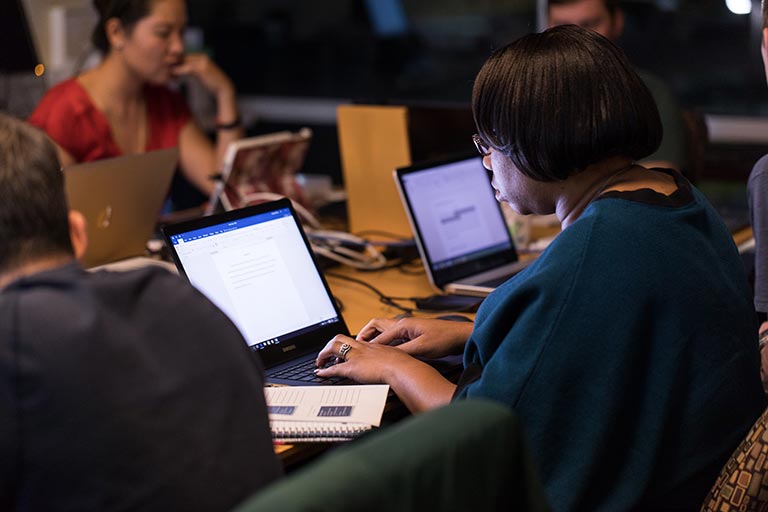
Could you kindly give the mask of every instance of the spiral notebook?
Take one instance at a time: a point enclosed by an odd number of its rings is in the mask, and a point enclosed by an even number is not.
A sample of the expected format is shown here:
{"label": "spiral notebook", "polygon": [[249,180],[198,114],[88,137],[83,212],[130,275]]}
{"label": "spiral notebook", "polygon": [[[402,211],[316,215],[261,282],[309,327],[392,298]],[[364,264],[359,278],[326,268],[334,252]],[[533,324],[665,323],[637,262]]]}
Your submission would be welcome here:
{"label": "spiral notebook", "polygon": [[350,440],[373,428],[379,426],[389,390],[389,385],[352,385],[348,386],[289,386],[264,388],[271,426],[273,441],[280,443],[315,442],[338,442]]}

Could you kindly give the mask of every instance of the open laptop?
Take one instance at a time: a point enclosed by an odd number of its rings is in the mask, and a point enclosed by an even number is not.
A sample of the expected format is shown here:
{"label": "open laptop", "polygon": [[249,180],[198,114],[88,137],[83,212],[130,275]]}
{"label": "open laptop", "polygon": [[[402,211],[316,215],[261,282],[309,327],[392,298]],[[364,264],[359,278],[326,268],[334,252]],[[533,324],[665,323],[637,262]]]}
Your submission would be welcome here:
{"label": "open laptop", "polygon": [[69,208],[80,212],[85,216],[88,240],[86,252],[80,262],[88,268],[144,256],[147,242],[151,237],[165,201],[178,160],[178,149],[172,148],[139,154],[129,155],[69,166],[63,169],[66,195]]}
{"label": "open laptop", "polygon": [[312,137],[312,131],[308,128],[303,128],[295,132],[284,131],[244,138],[234,141],[228,145],[223,161],[221,177],[212,195],[206,214],[232,210],[258,202],[265,202],[265,194],[285,196],[303,202],[302,192],[294,178],[302,166]]}
{"label": "open laptop", "polygon": [[476,155],[472,156],[462,155],[438,162],[423,163],[397,169],[393,174],[430,282],[437,288],[448,293],[484,296],[529,264],[519,261],[513,241],[481,158]]}
{"label": "open laptop", "polygon": [[274,384],[305,385],[338,383],[340,379],[320,379],[312,373],[317,354],[334,335],[350,334],[336,303],[311,251],[307,238],[288,199],[284,199],[162,227],[162,232],[180,273],[224,312],[239,329],[251,349],[259,354],[264,364],[268,382]]}

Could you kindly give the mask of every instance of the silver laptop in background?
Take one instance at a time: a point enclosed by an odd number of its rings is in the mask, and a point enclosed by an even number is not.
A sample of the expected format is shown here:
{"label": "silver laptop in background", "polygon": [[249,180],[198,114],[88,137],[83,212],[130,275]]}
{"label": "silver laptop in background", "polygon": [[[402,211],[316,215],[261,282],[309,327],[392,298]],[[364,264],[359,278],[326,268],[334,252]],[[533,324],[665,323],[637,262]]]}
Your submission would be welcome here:
{"label": "silver laptop in background", "polygon": [[178,149],[173,148],[73,165],[63,169],[66,195],[69,208],[81,212],[85,217],[87,225],[88,246],[81,262],[86,268],[94,267],[144,256],[147,242],[152,236],[169,189],[178,160]]}
{"label": "silver laptop in background", "polygon": [[421,163],[395,170],[394,177],[428,277],[434,287],[447,293],[466,295],[485,296],[530,263],[519,261],[513,240],[490,182],[488,171],[483,167],[481,157],[462,155],[438,162]]}

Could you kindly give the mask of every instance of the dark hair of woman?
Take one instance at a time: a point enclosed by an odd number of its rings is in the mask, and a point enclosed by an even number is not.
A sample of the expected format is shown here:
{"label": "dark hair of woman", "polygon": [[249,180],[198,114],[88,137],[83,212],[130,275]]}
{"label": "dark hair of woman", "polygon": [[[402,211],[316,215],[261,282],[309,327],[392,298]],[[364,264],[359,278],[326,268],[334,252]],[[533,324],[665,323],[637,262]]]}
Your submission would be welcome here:
{"label": "dark hair of woman", "polygon": [[630,65],[621,49],[607,39],[594,32],[567,24],[525,36],[495,51],[480,70],[473,89],[472,108],[479,135],[492,147],[508,156],[523,174],[538,181],[554,181],[563,180],[592,164],[614,156],[623,156],[638,160],[652,154],[660,144],[663,131],[657,107],[651,93]]}
{"label": "dark hair of woman", "polygon": [[151,5],[154,0],[93,0],[93,4],[99,16],[99,20],[94,28],[91,38],[93,45],[104,54],[108,53],[110,48],[109,42],[105,30],[105,25],[108,20],[112,18],[117,18],[125,29],[130,32],[134,24],[142,18],[149,14]]}

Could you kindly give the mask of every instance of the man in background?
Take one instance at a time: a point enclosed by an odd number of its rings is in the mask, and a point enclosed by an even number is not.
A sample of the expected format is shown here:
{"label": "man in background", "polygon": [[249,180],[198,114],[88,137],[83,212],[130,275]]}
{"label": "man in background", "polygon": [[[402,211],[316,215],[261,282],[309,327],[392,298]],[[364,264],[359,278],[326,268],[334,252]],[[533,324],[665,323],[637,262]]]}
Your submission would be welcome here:
{"label": "man in background", "polygon": [[[761,323],[759,330],[760,334],[760,345],[762,364],[762,376],[764,389],[768,390],[768,347],[765,346],[768,339],[768,279],[768,155],[764,155],[754,166],[748,179],[747,186],[748,202],[750,213],[750,219],[755,242],[754,289],[754,305]],[[767,79],[768,79],[768,6],[763,0],[762,5],[763,28],[761,34],[761,53]]]}
{"label": "man in background", "polygon": [[[681,109],[677,100],[669,88],[661,79],[646,71],[635,69],[650,90],[657,104],[661,118],[664,132],[662,143],[657,151],[641,163],[647,167],[672,168],[683,172],[687,171],[686,143]],[[548,26],[554,26],[568,24],[574,24],[596,32],[616,43],[622,34],[624,27],[624,14],[617,4],[617,0],[548,0]]]}
{"label": "man in background", "polygon": [[262,369],[231,322],[198,292],[169,272],[154,266],[126,273],[86,272],[75,262],[87,245],[83,215],[67,209],[62,174],[55,148],[43,131],[0,113],[0,403],[0,510],[228,510],[280,475],[279,465],[274,455],[263,391]]}

